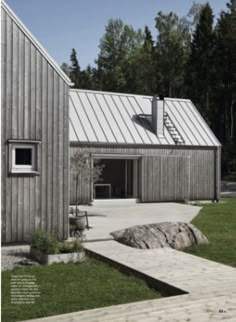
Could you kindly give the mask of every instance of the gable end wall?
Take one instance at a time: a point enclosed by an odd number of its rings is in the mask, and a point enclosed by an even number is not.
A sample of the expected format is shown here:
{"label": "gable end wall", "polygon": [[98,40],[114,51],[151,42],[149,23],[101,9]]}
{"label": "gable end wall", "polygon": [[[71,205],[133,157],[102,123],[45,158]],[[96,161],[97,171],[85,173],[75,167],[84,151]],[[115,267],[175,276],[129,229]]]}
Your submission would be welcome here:
{"label": "gable end wall", "polygon": [[[1,59],[2,73],[2,89],[1,101],[2,107],[2,229],[2,242],[29,241],[32,232],[36,229],[43,229],[56,232],[60,238],[67,238],[68,234],[68,171],[69,167],[68,160],[69,139],[68,132],[69,119],[68,98],[69,88],[65,82],[2,8],[1,13],[2,33],[1,37],[2,55]],[[25,140],[40,140],[38,154],[39,176],[9,175],[8,139]]]}

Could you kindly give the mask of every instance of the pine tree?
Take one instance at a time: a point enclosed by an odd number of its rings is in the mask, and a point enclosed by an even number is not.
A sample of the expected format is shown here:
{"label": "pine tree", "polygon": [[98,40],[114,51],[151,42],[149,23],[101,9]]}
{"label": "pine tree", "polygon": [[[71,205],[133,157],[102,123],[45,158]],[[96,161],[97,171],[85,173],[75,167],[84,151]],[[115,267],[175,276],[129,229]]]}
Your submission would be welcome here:
{"label": "pine tree", "polygon": [[80,72],[80,86],[78,86],[82,89],[97,89],[96,84],[95,75],[95,70],[90,67],[92,66],[88,65],[86,69]]}
{"label": "pine tree", "polygon": [[76,50],[73,47],[70,57],[71,64],[70,69],[70,78],[73,83],[75,88],[79,88],[80,86],[80,69],[79,62],[78,62]]}
{"label": "pine tree", "polygon": [[154,50],[154,43],[152,35],[150,30],[147,25],[146,27],[145,25],[144,34],[145,37],[144,42],[144,47],[150,49],[151,49],[152,53]]}
{"label": "pine tree", "polygon": [[64,72],[66,75],[70,77],[70,67],[67,63],[63,62],[60,67],[61,67],[61,68]]}
{"label": "pine tree", "polygon": [[216,28],[217,41],[216,52],[216,57],[217,75],[216,80],[217,84],[217,88],[215,96],[215,105],[216,111],[215,122],[216,132],[223,146],[223,171],[228,174],[230,171],[236,171],[236,1],[232,0],[227,5],[227,10],[222,12],[218,21]]}
{"label": "pine tree", "polygon": [[152,95],[156,94],[157,88],[157,79],[156,72],[157,68],[156,63],[156,53],[153,38],[151,32],[147,26],[145,26],[144,35],[145,35],[144,44],[142,48],[142,52],[141,59],[142,61],[140,65],[141,71],[139,68],[138,71],[141,72],[141,80],[143,80],[143,90],[139,92],[148,95]]}
{"label": "pine tree", "polygon": [[186,80],[187,94],[195,103],[203,115],[210,125],[212,124],[212,100],[211,102],[212,91],[215,74],[215,63],[214,59],[215,41],[215,34],[213,28],[213,12],[208,2],[202,9],[200,14],[199,21],[196,27],[191,44],[191,51],[188,63],[187,64]]}
{"label": "pine tree", "polygon": [[146,25],[144,32],[144,41],[142,46],[136,50],[132,54],[127,61],[127,65],[125,71],[126,84],[128,92],[147,95],[151,95],[155,94],[156,88],[156,76],[155,57],[154,53],[155,53],[154,41],[153,40],[152,35],[148,27]]}

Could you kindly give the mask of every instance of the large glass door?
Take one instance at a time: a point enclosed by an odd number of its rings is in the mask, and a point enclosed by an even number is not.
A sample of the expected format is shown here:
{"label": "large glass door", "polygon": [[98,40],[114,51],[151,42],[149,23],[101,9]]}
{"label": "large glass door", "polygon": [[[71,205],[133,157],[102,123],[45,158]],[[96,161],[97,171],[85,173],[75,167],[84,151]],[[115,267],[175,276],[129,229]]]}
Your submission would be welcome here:
{"label": "large glass door", "polygon": [[93,184],[93,195],[94,199],[101,199],[137,198],[137,193],[138,188],[137,186],[138,182],[138,178],[137,165],[138,160],[128,159],[96,159],[96,163],[104,166],[102,173],[99,180]]}

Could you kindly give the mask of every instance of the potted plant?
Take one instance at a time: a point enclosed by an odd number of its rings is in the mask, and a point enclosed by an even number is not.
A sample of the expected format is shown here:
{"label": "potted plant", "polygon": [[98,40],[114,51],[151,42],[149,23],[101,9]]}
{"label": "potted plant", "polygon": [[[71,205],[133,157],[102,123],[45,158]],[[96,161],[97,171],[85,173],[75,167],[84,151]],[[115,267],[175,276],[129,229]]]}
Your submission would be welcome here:
{"label": "potted plant", "polygon": [[76,151],[70,160],[71,167],[73,174],[73,178],[76,184],[75,187],[76,191],[75,192],[76,197],[75,210],[72,206],[70,209],[70,214],[72,215],[70,218],[70,225],[75,225],[77,230],[82,232],[85,228],[89,229],[88,218],[87,212],[80,212],[78,206],[80,202],[79,199],[78,189],[81,182],[84,184],[90,183],[91,185],[95,182],[101,180],[100,176],[101,176],[104,166],[105,165],[100,165],[96,164],[92,165],[92,158],[91,153]]}

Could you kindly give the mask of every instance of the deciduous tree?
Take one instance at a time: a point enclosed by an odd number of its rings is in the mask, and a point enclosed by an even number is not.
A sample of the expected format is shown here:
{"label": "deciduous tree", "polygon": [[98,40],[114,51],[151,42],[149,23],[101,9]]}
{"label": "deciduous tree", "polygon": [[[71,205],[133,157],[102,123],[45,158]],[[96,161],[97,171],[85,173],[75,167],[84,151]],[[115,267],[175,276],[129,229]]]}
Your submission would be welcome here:
{"label": "deciduous tree", "polygon": [[187,58],[188,58],[190,41],[189,25],[182,19],[172,12],[166,15],[161,12],[160,11],[155,19],[156,23],[156,27],[158,31],[157,48],[157,54],[156,59],[157,59],[159,86],[159,90],[163,95],[171,97],[176,96],[183,96],[184,70]]}
{"label": "deciduous tree", "polygon": [[135,52],[140,49],[143,44],[144,37],[141,29],[134,30],[132,26],[129,26],[123,23],[122,19],[110,19],[106,28],[105,33],[100,42],[100,52],[97,60],[98,72],[98,76],[100,84],[101,89],[105,90],[114,91],[126,91],[130,89],[127,86],[127,79],[126,75],[129,58],[131,60]]}

